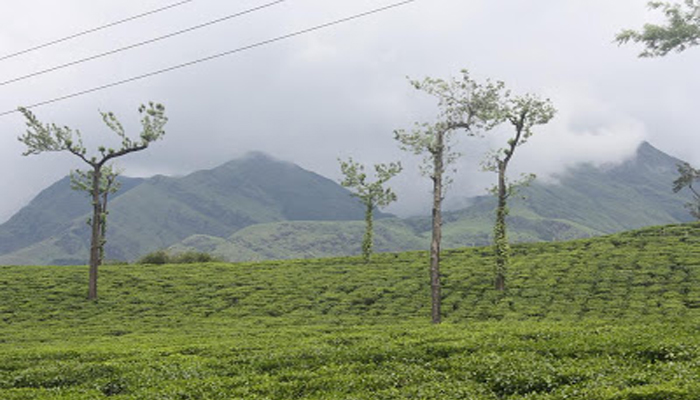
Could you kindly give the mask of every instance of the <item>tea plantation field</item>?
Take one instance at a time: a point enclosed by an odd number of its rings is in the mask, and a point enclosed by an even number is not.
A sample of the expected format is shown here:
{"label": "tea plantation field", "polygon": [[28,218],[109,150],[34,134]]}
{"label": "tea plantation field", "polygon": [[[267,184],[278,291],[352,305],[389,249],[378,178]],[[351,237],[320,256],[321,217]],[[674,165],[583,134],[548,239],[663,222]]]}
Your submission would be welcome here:
{"label": "tea plantation field", "polygon": [[691,224],[647,229],[599,238],[571,242],[515,245],[507,291],[503,296],[491,290],[491,250],[483,247],[444,252],[444,325],[430,326],[427,253],[378,254],[369,266],[357,258],[347,258],[238,264],[105,266],[101,269],[99,302],[86,302],[87,267],[0,267],[0,399],[500,399],[700,400],[700,224]]}

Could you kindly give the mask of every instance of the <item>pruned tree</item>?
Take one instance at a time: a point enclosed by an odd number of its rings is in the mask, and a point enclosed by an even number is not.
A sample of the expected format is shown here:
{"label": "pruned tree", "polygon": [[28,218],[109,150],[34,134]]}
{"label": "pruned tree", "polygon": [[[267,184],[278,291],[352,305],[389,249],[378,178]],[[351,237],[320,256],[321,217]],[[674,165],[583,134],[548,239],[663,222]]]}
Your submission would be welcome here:
{"label": "pruned tree", "polygon": [[362,243],[362,252],[365,263],[370,263],[374,243],[373,236],[373,214],[375,209],[388,206],[391,203],[397,200],[397,196],[392,189],[384,186],[388,181],[402,171],[402,167],[400,163],[379,164],[374,165],[375,173],[375,180],[370,183],[364,167],[350,158],[346,161],[339,160],[341,169],[344,176],[341,185],[354,190],[353,195],[359,199],[365,207],[365,216],[366,228]]}
{"label": "pruned tree", "polygon": [[432,322],[436,324],[441,323],[441,301],[440,260],[442,233],[442,203],[451,178],[448,173],[460,154],[454,150],[455,133],[461,130],[472,136],[496,126],[498,115],[498,100],[503,89],[503,83],[488,81],[481,85],[471,78],[467,70],[463,70],[461,78],[447,80],[426,78],[422,81],[410,81],[415,88],[437,98],[439,111],[437,121],[433,123],[416,123],[412,131],[399,130],[395,131],[395,138],[403,150],[423,156],[422,173],[433,181],[432,232],[430,251],[431,310]]}
{"label": "pruned tree", "polygon": [[494,229],[494,246],[496,263],[495,274],[495,288],[500,291],[504,291],[506,283],[506,271],[510,256],[510,248],[508,239],[506,218],[509,212],[507,200],[516,192],[517,188],[527,185],[535,178],[534,174],[524,174],[519,180],[509,181],[507,174],[508,168],[517,148],[525,144],[532,135],[534,126],[548,123],[554,116],[556,111],[549,100],[542,100],[535,96],[528,94],[524,96],[511,98],[507,92],[503,99],[499,120],[503,120],[513,127],[513,133],[507,141],[506,146],[493,151],[488,154],[482,165],[486,171],[494,172],[498,175],[497,183],[492,190],[497,199],[496,218]]}
{"label": "pruned tree", "polygon": [[679,176],[673,183],[673,189],[674,193],[678,193],[685,188],[689,189],[693,195],[693,201],[686,203],[686,207],[691,215],[698,220],[700,220],[700,193],[697,189],[693,187],[694,183],[700,181],[700,170],[693,168],[689,163],[685,162],[677,165]]}
{"label": "pruned tree", "polygon": [[[101,207],[100,217],[102,220],[100,223],[101,227],[99,243],[99,264],[101,265],[104,261],[104,247],[106,243],[106,235],[108,210],[107,206],[109,195],[116,193],[121,187],[121,183],[117,179],[121,172],[113,165],[106,165],[102,168],[99,191],[100,191]],[[91,196],[94,171],[73,170],[70,174],[71,189],[78,191],[83,191]],[[92,218],[88,218],[87,224],[92,227]]]}
{"label": "pruned tree", "polygon": [[103,121],[121,140],[121,146],[116,149],[99,146],[97,155],[87,155],[87,150],[83,143],[81,133],[66,126],[59,126],[53,123],[45,124],[39,121],[31,111],[25,108],[18,108],[26,120],[27,132],[18,139],[28,147],[23,155],[32,155],[47,152],[56,152],[67,151],[89,165],[89,171],[76,175],[74,182],[83,182],[85,188],[89,188],[93,210],[90,221],[91,233],[88,300],[97,300],[97,278],[103,246],[103,223],[106,217],[106,201],[109,190],[109,173],[105,176],[105,166],[113,159],[148,148],[151,143],[162,138],[165,133],[164,127],[168,120],[165,114],[165,108],[160,104],[149,103],[149,106],[141,105],[138,110],[141,117],[142,130],[138,140],[133,140],[126,136],[125,130],[114,114],[110,112],[101,112]]}
{"label": "pruned tree", "polygon": [[690,47],[700,44],[700,0],[685,0],[681,3],[674,3],[655,1],[648,2],[648,6],[652,9],[660,9],[666,17],[665,25],[645,24],[641,32],[630,29],[623,30],[616,36],[616,40],[620,45],[631,41],[644,44],[645,48],[638,56],[643,57],[653,57],[664,56],[672,51],[681,52]]}

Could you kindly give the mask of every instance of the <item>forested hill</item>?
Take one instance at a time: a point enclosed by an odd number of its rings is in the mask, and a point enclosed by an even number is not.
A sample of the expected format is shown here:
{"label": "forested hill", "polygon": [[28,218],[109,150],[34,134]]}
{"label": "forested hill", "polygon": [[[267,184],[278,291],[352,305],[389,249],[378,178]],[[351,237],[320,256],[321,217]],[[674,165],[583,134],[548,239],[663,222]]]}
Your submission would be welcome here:
{"label": "forested hill", "polygon": [[[263,223],[294,220],[314,221],[363,220],[363,207],[348,191],[335,182],[290,163],[277,160],[260,153],[252,153],[242,158],[232,161],[210,170],[199,171],[183,177],[158,176],[148,179],[122,179],[124,187],[109,203],[107,258],[132,260],[145,253],[169,246],[195,234],[225,236],[247,226]],[[67,264],[84,263],[87,258],[88,230],[84,223],[89,215],[89,201],[84,194],[72,192],[66,178],[42,192],[26,207],[0,227],[0,264]]]}
{"label": "forested hill", "polygon": [[[25,207],[16,214],[8,221],[0,226],[0,254],[6,254],[19,250],[55,236],[61,235],[67,230],[71,228],[77,218],[87,218],[92,209],[87,193],[71,190],[69,177],[65,177],[51,185],[40,193]],[[138,178],[120,177],[121,189],[110,198],[114,201],[145,181]]]}
{"label": "forested hill", "polygon": [[[155,177],[148,179],[123,179],[124,186],[110,202],[107,259],[132,260],[154,250],[170,248],[174,251],[195,250],[212,253],[231,261],[322,257],[359,254],[363,228],[363,209],[359,202],[337,183],[287,162],[279,161],[258,152],[210,170],[199,171],[184,177]],[[613,166],[580,165],[559,176],[556,183],[537,182],[523,190],[524,199],[514,197],[511,202],[510,237],[515,241],[557,241],[595,236],[648,226],[690,221],[690,217],[682,205],[690,198],[687,194],[674,194],[671,189],[679,160],[660,151],[648,143],[642,143],[633,158]],[[89,202],[85,195],[71,191],[66,179],[48,188],[0,228],[0,265],[49,264],[81,264],[87,262],[89,231],[85,225],[89,212]],[[444,248],[489,244],[495,203],[492,197],[478,197],[466,209],[446,213],[444,220]],[[400,251],[427,248],[430,232],[430,217],[424,216],[410,219],[383,218],[376,223],[376,250],[381,251]]]}
{"label": "forested hill", "polygon": [[[671,188],[677,174],[676,165],[681,161],[662,152],[645,142],[640,145],[635,156],[619,165],[598,167],[591,165],[580,165],[559,176],[556,183],[536,182],[511,199],[511,213],[508,219],[511,239],[518,242],[537,241],[558,241],[596,236],[649,226],[691,221],[690,216],[683,207],[690,197],[686,194],[674,194]],[[195,250],[213,253],[232,261],[315,257],[359,254],[363,229],[362,222],[302,222],[286,221],[251,226],[224,237],[196,235],[172,247],[173,251]],[[444,217],[444,248],[451,248],[491,244],[495,198],[484,196],[475,199],[469,208],[446,213]],[[378,251],[397,251],[428,248],[432,222],[428,216],[405,219],[384,219],[376,223],[376,247]]]}
{"label": "forested hill", "polygon": [[[646,226],[686,222],[693,220],[683,205],[691,199],[688,193],[672,193],[672,183],[677,177],[677,164],[682,161],[662,152],[644,141],[639,147],[635,156],[617,165],[597,167],[589,164],[578,165],[559,176],[556,183],[536,182],[521,191],[522,197],[515,195],[511,201],[510,225],[512,238],[517,241],[544,241],[563,240],[600,235],[634,229]],[[482,245],[489,242],[495,200],[491,197],[479,197],[470,208],[446,214],[446,245],[453,247],[469,244]]]}

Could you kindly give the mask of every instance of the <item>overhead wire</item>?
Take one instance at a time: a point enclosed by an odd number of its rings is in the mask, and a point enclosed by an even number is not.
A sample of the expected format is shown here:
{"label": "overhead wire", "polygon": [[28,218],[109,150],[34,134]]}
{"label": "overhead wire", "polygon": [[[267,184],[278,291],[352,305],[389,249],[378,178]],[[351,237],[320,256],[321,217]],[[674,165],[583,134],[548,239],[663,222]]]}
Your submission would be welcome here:
{"label": "overhead wire", "polygon": [[[404,6],[418,0],[405,0],[364,12],[325,23],[284,35],[206,57],[162,69],[133,77],[85,90],[43,101],[23,107],[29,109],[34,108],[58,102],[129,83],[187,67],[256,48],[264,46],[299,36],[362,18]],[[1,117],[19,112],[15,109],[6,111],[0,113]]]}
{"label": "overhead wire", "polygon": [[2,56],[0,56],[0,61],[2,61],[25,54],[64,42],[109,28],[128,22],[161,12],[190,3],[197,0],[184,0],[169,5],[133,16],[120,20],[100,26],[83,31],[39,45],[35,46],[13,53]]}
{"label": "overhead wire", "polygon": [[53,72],[73,66],[133,49],[147,45],[200,29],[262,10],[284,2],[287,0],[277,0],[269,3],[229,15],[165,35],[116,49],[63,64],[0,82],[0,86],[4,86],[38,76]]}

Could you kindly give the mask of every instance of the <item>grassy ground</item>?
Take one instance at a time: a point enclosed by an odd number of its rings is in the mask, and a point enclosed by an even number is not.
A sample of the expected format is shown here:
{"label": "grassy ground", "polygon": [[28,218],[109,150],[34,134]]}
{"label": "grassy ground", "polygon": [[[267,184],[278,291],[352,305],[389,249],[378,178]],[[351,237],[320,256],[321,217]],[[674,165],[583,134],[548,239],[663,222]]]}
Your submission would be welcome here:
{"label": "grassy ground", "polygon": [[0,399],[565,399],[656,400],[700,399],[700,225],[680,225],[573,242],[515,245],[507,294],[500,295],[491,289],[491,251],[483,248],[448,251],[444,256],[444,325],[428,325],[427,253],[379,254],[369,266],[353,258],[255,263],[164,266],[111,266],[101,268],[99,302],[85,302],[86,267],[0,267]]}

